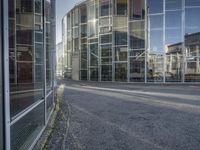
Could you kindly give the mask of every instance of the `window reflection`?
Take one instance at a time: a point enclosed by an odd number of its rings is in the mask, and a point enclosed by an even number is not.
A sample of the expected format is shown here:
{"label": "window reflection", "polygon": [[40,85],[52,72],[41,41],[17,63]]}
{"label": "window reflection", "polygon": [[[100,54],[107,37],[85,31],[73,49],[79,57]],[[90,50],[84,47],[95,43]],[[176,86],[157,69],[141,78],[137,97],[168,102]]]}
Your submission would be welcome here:
{"label": "window reflection", "polygon": [[163,0],[147,0],[147,6],[149,15],[150,14],[163,13]]}
{"label": "window reflection", "polygon": [[129,0],[129,19],[132,20],[141,20],[145,18],[145,0]]}
{"label": "window reflection", "polygon": [[117,15],[127,15],[128,14],[127,11],[127,0],[126,1],[122,0],[114,0],[115,7],[114,8],[114,14]]}
{"label": "window reflection", "polygon": [[[39,43],[37,44],[34,42],[43,42],[43,32],[42,28],[38,32],[34,32],[35,24],[43,26],[42,22],[38,20],[38,15],[40,19],[42,15],[42,0],[37,0],[35,3],[35,13],[33,7],[33,0],[16,0],[16,13],[12,5],[9,5],[9,35],[10,39],[13,39],[9,46],[10,58],[10,89],[11,93],[10,97],[11,99],[10,103],[11,117],[13,117],[31,105],[35,102],[40,100],[44,98],[44,91],[43,87],[44,83],[43,73],[44,65],[42,61],[44,52],[41,45]],[[38,14],[34,17],[36,12]],[[14,34],[16,29],[16,34]]]}

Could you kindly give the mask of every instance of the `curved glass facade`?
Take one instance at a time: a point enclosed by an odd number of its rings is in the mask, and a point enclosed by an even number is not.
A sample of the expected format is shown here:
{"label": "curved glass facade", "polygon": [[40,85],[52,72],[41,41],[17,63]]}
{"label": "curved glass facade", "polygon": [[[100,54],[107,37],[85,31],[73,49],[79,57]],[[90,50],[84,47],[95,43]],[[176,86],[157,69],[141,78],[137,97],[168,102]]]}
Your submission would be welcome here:
{"label": "curved glass facade", "polygon": [[200,12],[200,0],[87,0],[77,5],[63,17],[63,40],[65,57],[64,66],[65,71],[69,78],[73,78],[73,74],[78,72],[73,72],[73,60],[76,55],[79,59],[79,80],[104,81],[141,82],[200,82],[200,20],[198,16]]}

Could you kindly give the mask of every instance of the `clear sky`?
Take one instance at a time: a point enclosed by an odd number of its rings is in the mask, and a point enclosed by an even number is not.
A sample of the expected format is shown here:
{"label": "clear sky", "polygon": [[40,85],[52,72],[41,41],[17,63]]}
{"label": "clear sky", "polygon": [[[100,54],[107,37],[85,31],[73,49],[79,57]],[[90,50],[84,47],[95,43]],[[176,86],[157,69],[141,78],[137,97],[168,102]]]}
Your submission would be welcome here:
{"label": "clear sky", "polygon": [[62,30],[61,26],[61,22],[64,15],[77,3],[83,0],[56,0],[56,43],[58,43],[62,41],[62,33],[61,28]]}

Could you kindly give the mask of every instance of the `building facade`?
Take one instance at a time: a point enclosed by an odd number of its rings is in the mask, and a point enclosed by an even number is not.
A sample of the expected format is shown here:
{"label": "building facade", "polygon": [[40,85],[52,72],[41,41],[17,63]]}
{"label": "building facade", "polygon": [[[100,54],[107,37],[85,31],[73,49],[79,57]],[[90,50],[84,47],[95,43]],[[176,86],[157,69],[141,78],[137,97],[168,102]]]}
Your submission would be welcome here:
{"label": "building facade", "polygon": [[158,82],[162,83],[171,82],[200,82],[200,20],[198,15],[200,12],[200,0],[87,0],[78,4],[65,15],[62,22],[63,28],[64,65],[69,78],[73,76],[78,71],[73,71],[73,64],[78,64],[78,70],[79,80],[104,81],[139,82]]}
{"label": "building facade", "polygon": [[64,57],[63,50],[63,46],[62,42],[61,42],[57,44],[56,47],[56,63],[57,61],[56,68],[56,76],[61,77],[62,77],[64,72],[63,71],[63,55]]}
{"label": "building facade", "polygon": [[0,18],[1,35],[0,42],[0,97],[0,150],[25,150],[32,149],[34,145],[44,130],[52,112],[54,107],[54,84],[55,76],[54,78],[55,58],[55,0],[1,0],[0,5],[1,6],[0,13],[1,13]]}

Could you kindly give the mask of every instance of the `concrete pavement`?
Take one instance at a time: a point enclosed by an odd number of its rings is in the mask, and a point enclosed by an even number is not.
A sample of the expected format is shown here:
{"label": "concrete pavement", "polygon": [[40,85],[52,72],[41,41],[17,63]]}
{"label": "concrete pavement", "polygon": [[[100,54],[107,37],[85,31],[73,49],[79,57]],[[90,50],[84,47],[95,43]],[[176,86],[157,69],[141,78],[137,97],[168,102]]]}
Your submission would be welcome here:
{"label": "concrete pavement", "polygon": [[137,84],[115,83],[80,82],[72,81],[59,81],[60,95],[62,98],[60,111],[58,114],[55,128],[52,137],[49,142],[46,149],[64,150],[158,150],[200,150],[200,85],[165,85]]}

